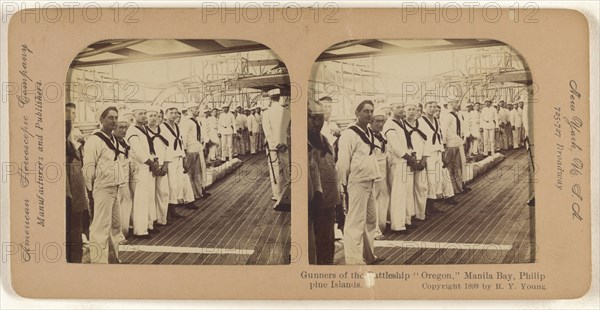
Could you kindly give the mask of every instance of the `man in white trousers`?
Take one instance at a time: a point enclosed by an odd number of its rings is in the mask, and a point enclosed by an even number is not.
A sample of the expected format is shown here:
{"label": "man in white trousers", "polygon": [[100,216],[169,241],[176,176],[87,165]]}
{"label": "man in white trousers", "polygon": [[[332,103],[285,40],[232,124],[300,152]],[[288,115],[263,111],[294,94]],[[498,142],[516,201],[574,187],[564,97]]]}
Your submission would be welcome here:
{"label": "man in white trousers", "polygon": [[376,207],[377,219],[377,227],[375,240],[385,240],[385,233],[387,222],[387,217],[390,205],[390,189],[387,182],[388,150],[388,143],[387,139],[383,133],[384,125],[387,119],[386,110],[376,108],[373,113],[373,117],[369,125],[373,132],[375,145],[377,146],[374,150],[374,156],[376,156],[380,177],[374,184],[374,192],[377,208]]}
{"label": "man in white trousers", "polygon": [[126,175],[118,159],[121,154],[116,137],[112,134],[116,127],[118,119],[118,109],[113,106],[104,106],[97,109],[96,118],[101,125],[101,129],[89,137],[84,145],[83,168],[84,179],[87,190],[92,193],[94,204],[93,220],[90,226],[90,263],[108,264],[110,248],[114,249],[115,258],[113,262],[118,262],[118,247],[121,223],[120,224],[119,187],[126,183]]}
{"label": "man in white trousers", "polygon": [[134,123],[129,128],[126,135],[126,140],[130,145],[131,149],[133,185],[133,234],[138,237],[146,238],[150,238],[149,232],[159,232],[153,225],[154,220],[152,214],[156,215],[156,211],[151,210],[156,208],[155,197],[155,179],[154,175],[158,168],[156,161],[156,156],[153,152],[146,126],[148,122],[146,114],[148,109],[142,105],[137,105],[132,108]]}
{"label": "man in white trousers", "polygon": [[246,112],[247,114],[248,133],[249,137],[249,143],[250,153],[252,154],[256,154],[257,150],[256,144],[257,138],[259,134],[259,125],[255,115],[248,109]]}
{"label": "man in white trousers", "polygon": [[119,187],[119,201],[120,209],[121,227],[120,244],[128,244],[127,236],[129,232],[131,216],[133,207],[133,197],[131,188],[130,171],[130,165],[131,161],[130,154],[130,147],[125,139],[127,131],[131,124],[128,117],[132,113],[122,109],[119,113],[117,126],[113,133],[117,140],[121,154],[118,159],[123,168],[124,178],[127,181]]}
{"label": "man in white trousers", "polygon": [[[414,177],[413,182],[413,191],[415,215],[415,219],[419,221],[425,220],[426,216],[426,206],[428,189],[426,163],[427,158],[424,154],[425,143],[427,137],[419,127],[425,124],[419,124],[417,114],[418,104],[412,101],[410,101],[405,104],[405,112],[406,116],[404,120],[405,127],[408,132],[407,139],[407,145],[409,149],[412,149],[411,157],[415,160],[412,167]],[[416,225],[413,222],[411,226]]]}
{"label": "man in white trousers", "polygon": [[256,138],[256,150],[261,153],[264,149],[264,134],[262,126],[262,118],[263,120],[262,111],[262,104],[258,104],[260,105],[255,108],[255,113],[254,115],[256,122],[258,126],[257,133],[255,134]]}
{"label": "man in white trousers", "polygon": [[476,102],[473,107],[472,103],[470,107],[468,103],[467,105],[468,111],[469,109],[468,116],[470,121],[469,124],[469,133],[471,137],[470,141],[469,152],[469,156],[479,155],[479,148],[481,141],[481,134],[479,130],[480,126],[480,111],[481,107],[479,102]]}
{"label": "man in white trousers", "polygon": [[520,147],[520,142],[521,138],[520,134],[522,130],[522,126],[523,122],[522,120],[522,116],[518,108],[518,103],[517,105],[514,109],[510,110],[509,119],[510,122],[512,126],[511,128],[512,132],[512,140],[513,144],[511,148],[516,149]]}
{"label": "man in white trousers", "polygon": [[168,143],[167,139],[164,136],[160,126],[162,122],[161,111],[157,105],[149,107],[147,112],[148,122],[147,130],[157,159],[156,161],[158,168],[154,174],[155,178],[155,200],[157,219],[157,224],[164,227],[168,222],[169,185],[167,174],[167,164],[165,160]]}
{"label": "man in white trousers", "polygon": [[263,128],[267,145],[267,169],[269,170],[272,192],[271,200],[278,201],[282,198],[283,192],[288,185],[290,180],[289,152],[287,138],[291,117],[289,106],[289,97],[280,96],[280,91],[277,89],[272,91],[270,95],[271,103],[271,107],[263,115]]}
{"label": "man in white trousers", "polygon": [[437,103],[434,101],[429,101],[423,104],[424,115],[419,119],[419,127],[426,136],[426,140],[423,153],[426,158],[426,164],[428,187],[428,197],[426,205],[426,213],[432,214],[443,212],[435,207],[435,200],[443,198],[442,189],[442,184],[444,179],[443,170],[442,154],[444,150],[441,125],[439,121],[435,116]]}
{"label": "man in white trousers", "polygon": [[218,136],[222,142],[220,143],[221,149],[221,161],[225,162],[225,161],[233,159],[233,136],[237,131],[235,118],[233,114],[229,111],[229,105],[225,104],[222,108],[223,111],[220,114],[218,120]]}
{"label": "man in white trousers", "polygon": [[179,118],[178,107],[174,105],[170,105],[165,108],[165,113],[166,121],[161,124],[161,132],[168,142],[168,145],[165,156],[165,161],[167,164],[167,175],[169,187],[169,196],[168,215],[173,218],[180,218],[185,216],[178,214],[175,208],[180,205],[184,205],[183,196],[184,187],[183,180],[184,175],[183,160],[185,153],[183,147],[183,140],[180,128],[175,121]]}
{"label": "man in white trousers", "polygon": [[411,217],[414,213],[414,197],[413,193],[414,185],[414,175],[412,169],[416,161],[412,156],[412,149],[408,145],[408,132],[403,120],[405,116],[404,103],[398,102],[392,102],[391,106],[392,110],[392,118],[388,119],[383,130],[388,141],[388,158],[392,163],[394,176],[392,182],[390,210],[391,230],[403,234],[408,233],[407,229],[407,225],[411,225]]}
{"label": "man in white trousers", "polygon": [[348,212],[345,223],[343,242],[344,246],[345,264],[352,265],[375,264],[381,261],[374,255],[374,240],[376,232],[377,220],[376,204],[374,190],[374,184],[376,180],[381,178],[379,172],[377,160],[373,152],[375,148],[373,132],[367,127],[373,116],[374,106],[372,101],[366,100],[359,103],[354,111],[358,121],[342,132],[338,142],[338,159],[337,164],[339,178],[344,192],[348,198]]}
{"label": "man in white trousers", "polygon": [[485,107],[482,108],[480,116],[480,131],[483,136],[484,150],[484,154],[488,156],[495,154],[495,137],[497,130],[498,132],[499,125],[497,117],[496,110],[492,105],[492,101],[490,99],[486,99],[484,103]]}

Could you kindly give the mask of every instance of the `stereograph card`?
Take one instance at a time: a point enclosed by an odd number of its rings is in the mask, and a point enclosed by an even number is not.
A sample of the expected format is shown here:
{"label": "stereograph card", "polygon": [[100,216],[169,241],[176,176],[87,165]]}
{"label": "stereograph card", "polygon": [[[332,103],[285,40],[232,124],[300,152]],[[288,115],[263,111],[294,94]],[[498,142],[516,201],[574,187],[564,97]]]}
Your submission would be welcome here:
{"label": "stereograph card", "polygon": [[26,298],[101,299],[567,299],[586,295],[592,278],[589,40],[587,19],[578,11],[521,6],[508,8],[409,7],[378,9],[350,9],[322,3],[318,8],[270,7],[142,9],[124,4],[116,8],[69,8],[43,7],[18,11],[11,18],[8,32],[10,161],[4,168],[10,183],[10,241],[1,251],[10,264],[13,290]]}

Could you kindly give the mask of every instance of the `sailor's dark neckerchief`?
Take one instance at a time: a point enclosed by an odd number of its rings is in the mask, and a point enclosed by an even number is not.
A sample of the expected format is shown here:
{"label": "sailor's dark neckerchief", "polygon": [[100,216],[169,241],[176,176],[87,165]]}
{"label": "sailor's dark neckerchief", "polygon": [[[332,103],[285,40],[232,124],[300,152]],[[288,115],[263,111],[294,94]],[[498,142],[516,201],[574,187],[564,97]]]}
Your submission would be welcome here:
{"label": "sailor's dark neckerchief", "polygon": [[[431,129],[433,131],[432,144],[435,145],[437,141],[438,142],[441,144],[441,135],[439,132],[439,124],[437,119],[435,117],[434,120],[434,124],[431,123],[428,118],[424,116],[422,118],[427,124]],[[435,127],[434,125],[435,123]]]}

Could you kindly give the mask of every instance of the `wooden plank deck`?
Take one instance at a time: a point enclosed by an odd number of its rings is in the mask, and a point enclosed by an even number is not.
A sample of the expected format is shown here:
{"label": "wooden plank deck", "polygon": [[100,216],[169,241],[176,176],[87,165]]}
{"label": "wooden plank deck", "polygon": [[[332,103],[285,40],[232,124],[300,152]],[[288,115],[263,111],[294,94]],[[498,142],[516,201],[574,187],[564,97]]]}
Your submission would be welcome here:
{"label": "wooden plank deck", "polygon": [[[417,227],[410,230],[408,234],[386,233],[388,241],[403,241],[402,246],[383,247],[376,241],[375,255],[386,259],[381,264],[415,264],[419,265],[436,264],[463,264],[530,263],[535,261],[534,230],[534,208],[527,206],[529,191],[529,163],[528,154],[525,149],[502,152],[507,157],[499,165],[479,176],[470,185],[472,191],[454,197],[460,203],[456,205],[437,203],[436,207],[447,212],[428,218]],[[341,241],[336,241],[336,250],[335,263],[343,264],[343,245]]]}
{"label": "wooden plank deck", "polygon": [[[213,184],[209,189],[212,195],[198,203],[199,210],[178,209],[179,213],[186,215],[186,218],[174,220],[151,239],[132,239],[131,244],[121,248],[120,257],[123,264],[161,264],[165,265],[182,264],[238,265],[251,264],[259,265],[276,264],[289,264],[289,254],[291,247],[291,229],[290,213],[274,211],[266,159],[264,153],[242,157],[243,164],[229,175]],[[143,246],[147,246],[153,251],[144,251]]]}

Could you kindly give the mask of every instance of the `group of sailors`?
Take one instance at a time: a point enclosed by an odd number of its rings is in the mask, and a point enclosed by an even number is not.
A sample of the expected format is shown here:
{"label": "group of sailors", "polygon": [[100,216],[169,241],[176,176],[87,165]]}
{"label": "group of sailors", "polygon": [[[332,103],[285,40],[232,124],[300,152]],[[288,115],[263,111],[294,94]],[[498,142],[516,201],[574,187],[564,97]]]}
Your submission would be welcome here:
{"label": "group of sailors", "polygon": [[160,228],[184,216],[176,210],[182,208],[197,210],[199,201],[211,195],[207,190],[207,163],[231,160],[239,155],[254,154],[260,151],[266,151],[271,175],[273,195],[272,200],[280,199],[284,178],[289,176],[280,171],[286,167],[282,153],[287,151],[287,141],[277,131],[281,129],[282,111],[290,102],[279,104],[280,98],[279,93],[271,95],[271,108],[241,109],[232,112],[226,103],[220,109],[206,109],[204,117],[200,117],[201,104],[193,102],[183,105],[173,105],[161,106],[140,104],[128,106],[105,104],[96,109],[95,121],[99,122],[100,127],[85,138],[73,124],[76,114],[76,106],[72,103],[66,103],[67,213],[67,261],[72,262],[82,262],[84,237],[88,239],[90,263],[119,263],[118,245],[128,244],[132,238],[150,238],[160,232]]}
{"label": "group of sailors", "polygon": [[374,240],[386,240],[385,233],[406,234],[430,217],[444,212],[436,207],[436,203],[458,204],[454,197],[471,190],[465,184],[467,155],[492,155],[496,150],[495,141],[500,140],[500,149],[517,148],[524,143],[522,103],[518,103],[516,110],[502,101],[497,105],[486,99],[484,108],[478,103],[466,103],[466,111],[461,108],[460,100],[453,98],[446,100],[442,106],[435,101],[418,102],[414,101],[385,103],[364,100],[353,106],[357,121],[342,131],[337,124],[329,120],[332,108],[332,98],[324,97],[317,100],[308,100],[308,151],[309,173],[308,177],[309,219],[309,262],[317,264],[332,264],[334,256],[335,222],[343,232],[344,257],[346,264],[376,264],[384,260],[374,255]]}

